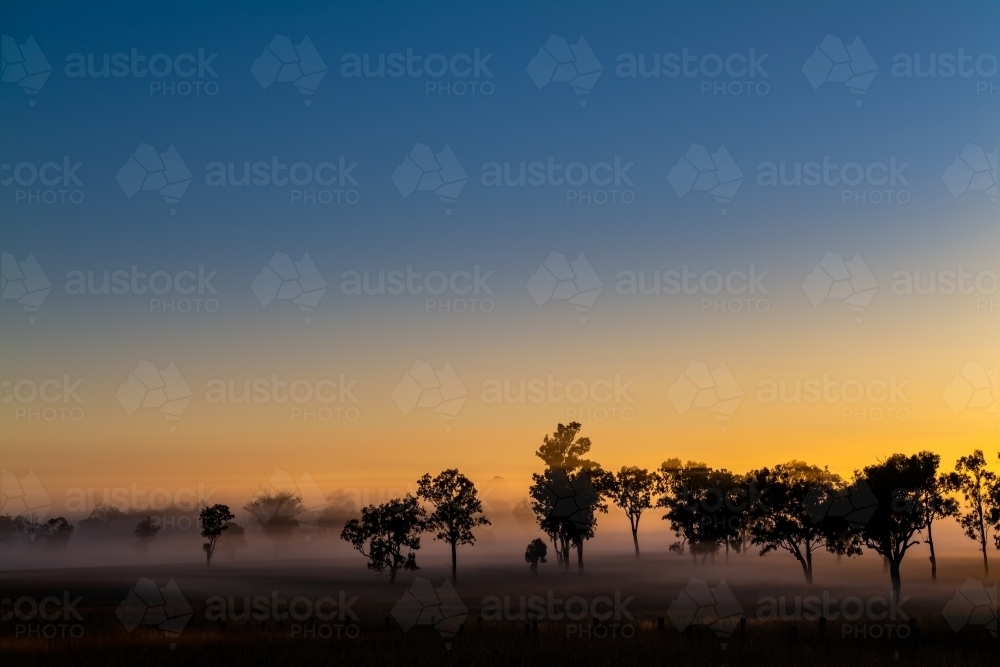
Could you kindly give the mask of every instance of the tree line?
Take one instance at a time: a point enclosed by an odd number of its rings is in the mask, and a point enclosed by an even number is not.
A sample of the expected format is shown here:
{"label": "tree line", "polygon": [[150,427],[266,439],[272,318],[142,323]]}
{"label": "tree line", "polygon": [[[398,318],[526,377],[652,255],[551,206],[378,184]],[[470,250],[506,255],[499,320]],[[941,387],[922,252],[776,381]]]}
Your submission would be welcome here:
{"label": "tree line", "polygon": [[[931,577],[936,581],[937,565],[933,528],[941,521],[955,519],[980,552],[988,576],[990,544],[1000,550],[1000,482],[980,449],[958,459],[951,470],[941,470],[941,456],[926,450],[913,455],[895,454],[854,472],[847,480],[825,468],[797,460],[740,473],[671,457],[654,470],[628,465],[615,472],[588,458],[592,440],[580,435],[581,423],[570,422],[545,437],[535,454],[545,467],[533,475],[529,491],[530,509],[541,532],[549,539],[559,567],[569,569],[573,550],[582,573],[585,543],[596,535],[598,516],[615,504],[629,519],[634,556],[640,557],[639,526],[646,512],[659,513],[677,539],[668,549],[702,563],[731,552],[788,553],[801,567],[806,583],[814,582],[814,553],[826,551],[840,558],[861,556],[866,548],[881,557],[897,600],[901,590],[900,568],[907,553],[922,544],[927,546]],[[447,469],[433,477],[428,473],[417,480],[416,493],[361,508],[359,518],[337,493],[316,524],[326,529],[340,528],[340,537],[368,559],[367,567],[395,581],[398,571],[419,569],[415,559],[425,532],[450,546],[452,579],[457,580],[457,547],[476,543],[475,528],[489,524],[473,482],[456,469]],[[294,491],[264,488],[242,507],[276,543],[290,540],[305,506]],[[207,566],[219,546],[233,556],[237,547],[246,545],[244,531],[226,504],[203,507],[198,518]],[[30,545],[40,540],[53,547],[65,547],[75,528],[62,516],[45,522],[30,514],[16,517],[0,516],[0,540],[19,535]],[[135,526],[136,548],[144,554],[160,529],[148,515]],[[130,517],[116,508],[98,506],[83,523],[105,524]],[[533,573],[547,559],[548,544],[535,538],[524,553]]]}

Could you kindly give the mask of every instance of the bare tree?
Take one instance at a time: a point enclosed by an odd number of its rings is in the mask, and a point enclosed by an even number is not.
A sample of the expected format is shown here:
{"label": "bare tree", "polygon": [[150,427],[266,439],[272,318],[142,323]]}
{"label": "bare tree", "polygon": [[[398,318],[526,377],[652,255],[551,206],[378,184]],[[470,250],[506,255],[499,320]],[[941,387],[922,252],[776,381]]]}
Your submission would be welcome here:
{"label": "bare tree", "polygon": [[42,531],[44,524],[35,512],[18,516],[14,520],[15,527],[20,537],[28,544],[29,548],[33,546]]}

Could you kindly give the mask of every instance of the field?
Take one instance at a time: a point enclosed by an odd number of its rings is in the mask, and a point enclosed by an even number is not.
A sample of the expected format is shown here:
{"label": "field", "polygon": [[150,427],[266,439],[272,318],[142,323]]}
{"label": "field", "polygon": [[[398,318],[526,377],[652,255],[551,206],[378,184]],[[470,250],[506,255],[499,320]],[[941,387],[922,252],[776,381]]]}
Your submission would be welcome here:
{"label": "field", "polygon": [[[211,665],[394,664],[403,665],[748,665],[986,665],[996,660],[997,640],[973,622],[955,632],[941,612],[967,577],[983,579],[976,559],[944,559],[939,582],[932,586],[922,558],[904,572],[903,604],[894,609],[889,603],[886,581],[871,558],[858,561],[823,561],[815,584],[807,587],[794,567],[774,568],[775,560],[740,554],[705,566],[677,556],[654,554],[638,559],[618,555],[594,557],[583,573],[560,571],[553,562],[541,566],[539,574],[479,557],[460,569],[456,592],[464,609],[448,607],[445,588],[440,589],[443,607],[424,609],[420,618],[393,608],[419,577],[440,588],[449,572],[435,565],[401,574],[393,587],[385,577],[363,570],[363,560],[344,556],[328,559],[215,562],[209,570],[203,563],[169,563],[0,572],[3,602],[0,626],[0,650],[17,665]],[[675,602],[695,577],[708,583],[721,610],[720,579],[741,608],[715,631],[704,624],[719,617],[694,617],[688,627],[678,628]],[[119,606],[143,577],[152,580],[162,593],[173,580],[189,609],[175,607],[162,616],[133,615],[129,632]],[[828,598],[826,629],[803,605],[795,617],[795,597]],[[521,597],[542,599],[540,621],[521,613]],[[765,619],[770,601],[783,599],[785,620]],[[860,617],[846,622],[840,613],[854,614],[851,596],[861,601]],[[250,602],[252,618],[238,620]],[[592,613],[608,617],[595,622]]]}

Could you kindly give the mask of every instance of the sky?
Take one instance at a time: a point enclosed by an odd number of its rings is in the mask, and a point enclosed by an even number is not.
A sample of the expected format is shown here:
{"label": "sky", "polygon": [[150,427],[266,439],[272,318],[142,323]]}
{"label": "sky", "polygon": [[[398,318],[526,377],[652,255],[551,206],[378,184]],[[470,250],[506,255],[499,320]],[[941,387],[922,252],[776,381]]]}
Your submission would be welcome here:
{"label": "sky", "polygon": [[491,3],[173,3],[162,6],[7,3],[0,11],[5,69],[0,92],[0,236],[4,281],[0,311],[0,465],[18,481],[33,472],[58,507],[71,489],[218,487],[235,499],[248,497],[278,470],[310,474],[321,488],[403,488],[422,474],[456,466],[483,486],[498,475],[517,490],[541,464],[532,453],[559,422],[580,421],[602,465],[655,467],[671,456],[740,471],[794,459],[825,465],[844,475],[895,452],[937,451],[946,467],[978,447],[996,469],[998,325],[1000,317],[996,148],[1000,49],[996,3]]}

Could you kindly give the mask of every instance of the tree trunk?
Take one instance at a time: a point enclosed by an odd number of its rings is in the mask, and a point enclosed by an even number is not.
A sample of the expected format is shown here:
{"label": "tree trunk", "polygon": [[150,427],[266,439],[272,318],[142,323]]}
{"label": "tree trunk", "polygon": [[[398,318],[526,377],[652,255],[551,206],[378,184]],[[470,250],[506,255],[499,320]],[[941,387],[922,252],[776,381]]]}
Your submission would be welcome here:
{"label": "tree trunk", "polygon": [[892,559],[889,563],[890,580],[891,578],[893,600],[897,605],[900,599],[901,586],[900,567],[900,563]]}
{"label": "tree trunk", "polygon": [[452,577],[453,583],[457,583],[457,560],[456,545],[453,541],[451,544],[451,561]]}
{"label": "tree trunk", "polygon": [[807,584],[813,584],[813,565],[811,553],[811,549],[807,548],[805,556],[805,571]]}
{"label": "tree trunk", "polygon": [[634,545],[635,554],[636,558],[640,556],[639,546],[637,536],[637,529],[633,528],[632,533]]}
{"label": "tree trunk", "polygon": [[932,528],[931,522],[928,522],[927,528],[928,532],[928,538],[927,542],[929,546],[930,554],[929,559],[931,564],[932,582],[936,584],[936,579],[937,567],[934,543],[933,541]]}
{"label": "tree trunk", "polygon": [[207,565],[209,568],[211,564],[212,553],[211,551],[206,549],[206,553]]}
{"label": "tree trunk", "polygon": [[989,574],[989,570],[987,550],[987,546],[985,538],[985,533],[983,533],[984,536],[982,540],[982,549],[984,564],[985,574],[988,579]]}
{"label": "tree trunk", "polygon": [[389,585],[394,585],[396,577],[397,569],[397,565],[392,565],[389,569]]}
{"label": "tree trunk", "polygon": [[530,565],[532,574],[537,575],[538,566],[537,562],[532,562]]}
{"label": "tree trunk", "polygon": [[581,538],[576,539],[576,546],[578,554],[578,570],[581,575],[584,569],[583,552],[583,544],[584,540]]}

